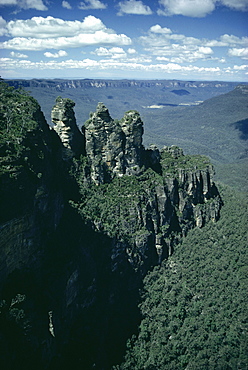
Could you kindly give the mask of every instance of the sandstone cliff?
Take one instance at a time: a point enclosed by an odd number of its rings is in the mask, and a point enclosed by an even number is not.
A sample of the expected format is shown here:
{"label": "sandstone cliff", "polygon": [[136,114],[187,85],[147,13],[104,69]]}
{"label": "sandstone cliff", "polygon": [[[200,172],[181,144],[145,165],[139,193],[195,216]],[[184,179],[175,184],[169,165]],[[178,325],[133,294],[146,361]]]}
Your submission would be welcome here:
{"label": "sandstone cliff", "polygon": [[143,124],[137,111],[128,111],[120,122],[112,120],[108,110],[103,103],[99,103],[95,112],[85,124],[84,129],[86,141],[86,155],[90,162],[91,170],[91,177],[94,183],[99,184],[106,182],[115,176],[122,176],[126,174],[132,175],[140,172],[142,160],[142,156],[144,149],[142,144]]}
{"label": "sandstone cliff", "polygon": [[154,146],[145,149],[142,143],[143,123],[137,111],[128,111],[121,120],[113,120],[104,104],[100,103],[85,124],[82,134],[77,128],[73,108],[73,102],[67,99],[58,98],[52,112],[53,129],[49,128],[37,103],[24,93],[12,91],[1,84],[1,94],[3,101],[0,107],[0,122],[3,135],[0,142],[1,171],[0,287],[1,291],[0,312],[1,327],[0,338],[0,365],[10,369],[27,368],[54,369],[65,365],[85,369],[108,369],[121,359],[127,338],[132,334],[139,319],[138,308],[139,291],[143,277],[150,268],[159,263],[170,254],[191,227],[203,227],[206,222],[216,222],[222,202],[212,178],[213,170],[207,158],[199,156],[185,156],[179,147],[166,147],[160,150]]}
{"label": "sandstone cliff", "polygon": [[69,99],[65,99],[58,97],[54,106],[51,113],[51,119],[54,129],[59,136],[64,147],[63,154],[64,158],[71,158],[75,156],[78,157],[79,155],[84,153],[84,140],[82,136],[76,123],[75,115],[73,109],[75,103]]}
{"label": "sandstone cliff", "polygon": [[73,203],[83,218],[93,229],[115,239],[112,249],[112,270],[121,269],[128,262],[137,271],[145,273],[150,266],[159,262],[171,254],[174,247],[187,232],[191,228],[196,226],[201,227],[209,220],[215,222],[218,218],[221,205],[221,200],[213,180],[213,169],[207,157],[199,156],[185,156],[179,147],[164,147],[161,151],[153,145],[146,150],[142,144],[143,123],[138,112],[134,111],[128,111],[120,121],[112,119],[107,109],[103,103],[99,103],[95,113],[92,113],[83,130],[86,141],[86,156],[83,164],[79,159],[75,168],[75,173],[82,195],[82,200],[77,203]]}

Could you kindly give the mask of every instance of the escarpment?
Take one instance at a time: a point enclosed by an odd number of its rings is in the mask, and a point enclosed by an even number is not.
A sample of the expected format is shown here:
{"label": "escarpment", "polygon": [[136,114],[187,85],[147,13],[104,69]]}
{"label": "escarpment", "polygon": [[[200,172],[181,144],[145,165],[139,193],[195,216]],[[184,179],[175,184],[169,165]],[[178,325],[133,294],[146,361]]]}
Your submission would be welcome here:
{"label": "escarpment", "polygon": [[75,173],[83,197],[81,202],[74,204],[83,218],[97,231],[116,239],[117,248],[113,247],[113,269],[127,261],[137,270],[144,272],[152,265],[157,263],[172,253],[173,248],[187,232],[191,228],[196,226],[201,227],[209,220],[216,221],[219,216],[221,201],[218,191],[213,181],[213,168],[208,159],[202,156],[185,156],[179,147],[165,147],[160,150],[153,145],[146,150],[142,143],[143,123],[138,112],[134,111],[127,112],[121,120],[113,120],[104,104],[99,102],[95,113],[91,114],[83,129],[85,137],[86,156],[83,164],[78,161]]}
{"label": "escarpment", "polygon": [[182,149],[175,147],[165,147],[160,149],[153,145],[146,149],[142,143],[143,123],[138,111],[128,111],[120,121],[112,119],[105,105],[101,102],[85,124],[81,133],[77,126],[73,109],[74,103],[68,99],[58,98],[52,112],[52,129],[48,126],[36,101],[26,94],[8,87],[1,83],[0,123],[3,134],[0,138],[1,170],[0,287],[1,291],[0,310],[1,329],[0,336],[0,365],[7,361],[6,368],[17,369],[20,363],[27,368],[53,369],[65,366],[75,368],[108,370],[122,358],[127,338],[133,334],[139,320],[138,306],[139,292],[143,277],[150,268],[169,256],[188,230],[194,227],[203,227],[206,222],[215,222],[218,218],[222,200],[213,181],[213,169],[207,157],[184,155]]}

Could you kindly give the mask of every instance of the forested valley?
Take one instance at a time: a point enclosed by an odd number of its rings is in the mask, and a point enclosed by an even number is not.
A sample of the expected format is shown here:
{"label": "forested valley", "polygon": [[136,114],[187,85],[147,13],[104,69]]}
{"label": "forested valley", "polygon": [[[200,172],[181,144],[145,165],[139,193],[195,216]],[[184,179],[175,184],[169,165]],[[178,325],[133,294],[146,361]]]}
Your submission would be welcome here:
{"label": "forested valley", "polygon": [[[227,160],[222,168],[225,181],[215,177],[210,159],[206,156],[185,154],[178,146],[166,146],[160,149],[154,145],[145,148],[142,143],[143,123],[137,110],[128,110],[122,119],[112,119],[104,103],[97,104],[96,112],[90,114],[82,130],[77,127],[74,112],[74,102],[67,98],[57,97],[52,113],[54,127],[48,125],[37,101],[22,89],[15,89],[1,82],[0,126],[1,130],[0,143],[1,168],[0,175],[1,215],[0,236],[0,367],[4,370],[32,369],[47,370],[65,369],[130,370],[248,370],[247,250],[248,198],[244,187],[246,172],[242,173],[241,184],[238,176],[246,162],[247,126],[245,115],[247,108],[247,87],[238,88],[226,95],[229,102],[235,99],[235,108],[242,106],[242,110],[228,117],[241,116],[240,121],[226,124],[223,120],[224,110],[217,119],[223,132],[229,126],[230,146],[219,147],[218,136],[209,153],[221,153]],[[215,100],[223,107],[224,96],[211,99],[196,109],[204,116]],[[213,127],[209,125],[206,130],[212,133],[207,137],[214,139]],[[159,136],[153,126],[154,138]],[[187,110],[179,108],[179,115]],[[189,120],[193,111],[187,111]],[[178,134],[177,142],[183,142]]]}

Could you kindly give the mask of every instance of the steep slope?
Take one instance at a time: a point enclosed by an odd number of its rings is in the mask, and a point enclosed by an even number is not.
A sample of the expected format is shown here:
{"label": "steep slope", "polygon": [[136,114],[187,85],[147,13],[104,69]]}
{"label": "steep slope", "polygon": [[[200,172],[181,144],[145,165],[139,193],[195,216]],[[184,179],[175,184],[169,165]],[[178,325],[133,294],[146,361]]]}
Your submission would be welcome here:
{"label": "steep slope", "polygon": [[147,275],[144,281],[144,288],[140,308],[143,317],[140,326],[138,336],[128,342],[126,358],[124,364],[114,369],[132,369],[136,370],[151,369],[158,370],[166,369],[170,370],[197,369],[211,370],[216,369],[246,369],[248,356],[247,333],[247,259],[247,198],[235,193],[229,188],[222,188],[221,192],[224,202],[219,222],[213,225],[208,225],[203,229],[192,229],[183,242],[160,268],[156,268]]}
{"label": "steep slope", "polygon": [[58,97],[52,111],[54,129],[49,128],[37,102],[22,91],[12,89],[1,82],[1,102],[0,111],[1,137],[0,145],[1,161],[1,216],[0,241],[1,252],[0,267],[1,297],[0,364],[3,369],[33,368],[52,369],[70,366],[75,369],[109,369],[112,365],[121,361],[126,341],[136,330],[140,317],[138,308],[139,294],[143,278],[150,269],[172,254],[189,230],[196,227],[201,228],[209,222],[214,224],[218,219],[222,201],[213,180],[213,169],[207,157],[184,155],[179,147],[164,147],[161,151],[153,146],[147,149],[142,145],[143,123],[138,111],[127,111],[122,120],[113,120],[104,104],[100,103],[85,125],[82,133],[77,129],[73,108],[74,102]]}
{"label": "steep slope", "polygon": [[[150,113],[142,112],[146,124],[145,129],[147,133],[145,140],[146,145],[155,142],[159,146],[176,144],[183,148],[186,153],[203,154],[209,156],[215,165],[217,170],[217,179],[222,181],[227,184],[232,183],[241,190],[247,189],[247,155],[248,151],[247,142],[248,90],[247,85],[239,85],[232,91],[228,93],[205,101],[200,105],[193,107],[184,107],[173,109],[166,111],[166,118],[162,119],[163,113],[159,110],[150,111]],[[229,167],[233,170],[228,171]]]}
{"label": "steep slope", "polygon": [[164,147],[160,152],[156,147],[144,148],[142,143],[143,123],[137,111],[130,111],[125,114],[124,118],[118,121],[111,118],[107,109],[103,104],[99,103],[96,111],[86,123],[84,129],[86,141],[86,160],[83,164],[78,161],[76,174],[82,195],[82,201],[75,205],[84,219],[88,220],[96,230],[100,231],[116,239],[116,245],[113,249],[113,265],[118,264],[118,258],[123,264],[126,258],[138,270],[146,271],[151,262],[159,261],[170,253],[182,235],[186,234],[187,230],[197,225],[201,227],[206,221],[218,219],[221,202],[217,189],[212,180],[213,170],[211,165],[206,157],[194,156],[184,156],[183,152],[177,147]]}

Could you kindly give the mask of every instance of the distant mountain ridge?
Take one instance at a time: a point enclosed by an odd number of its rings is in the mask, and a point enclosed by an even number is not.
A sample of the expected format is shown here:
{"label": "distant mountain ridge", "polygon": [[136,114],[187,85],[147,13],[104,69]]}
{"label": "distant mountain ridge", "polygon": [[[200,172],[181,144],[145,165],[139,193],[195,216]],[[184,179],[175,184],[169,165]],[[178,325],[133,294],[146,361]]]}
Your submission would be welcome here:
{"label": "distant mountain ridge", "polygon": [[165,145],[169,146],[174,144],[182,147],[185,153],[204,154],[209,156],[217,168],[217,173],[220,180],[243,189],[247,183],[246,175],[247,145],[246,136],[248,112],[246,91],[248,85],[234,82],[212,81],[149,80],[122,80],[100,79],[35,79],[29,80],[15,79],[6,81],[10,86],[21,87],[30,92],[40,105],[48,123],[51,124],[51,112],[54,101],[59,95],[63,98],[69,98],[75,102],[75,110],[76,120],[79,127],[83,126],[88,117],[89,112],[93,112],[98,102],[103,102],[108,108],[114,118],[121,118],[123,112],[134,109],[140,112],[145,127],[144,140],[145,145],[155,144],[161,148]]}
{"label": "distant mountain ridge", "polygon": [[21,79],[16,79],[12,80],[5,80],[10,86],[19,87],[45,87],[55,89],[59,91],[66,88],[74,89],[81,88],[89,88],[94,87],[98,88],[115,87],[141,87],[174,88],[204,88],[208,87],[215,88],[227,88],[232,89],[238,84],[235,82],[209,81],[192,81],[170,80],[130,80],[122,79],[124,80],[88,79],[73,79],[69,80],[65,79],[33,79],[29,80]]}

